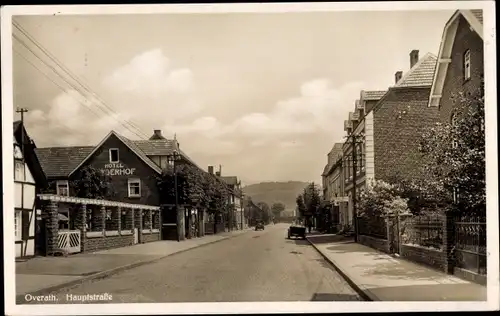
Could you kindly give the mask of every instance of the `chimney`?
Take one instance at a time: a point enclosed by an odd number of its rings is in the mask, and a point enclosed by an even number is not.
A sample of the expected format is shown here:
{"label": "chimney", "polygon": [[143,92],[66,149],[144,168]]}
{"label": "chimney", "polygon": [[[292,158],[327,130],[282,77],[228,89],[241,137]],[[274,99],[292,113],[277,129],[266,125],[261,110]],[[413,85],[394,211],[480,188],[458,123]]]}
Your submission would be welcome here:
{"label": "chimney", "polygon": [[395,74],[395,82],[396,84],[401,80],[403,72],[401,71],[397,71]]}
{"label": "chimney", "polygon": [[152,136],[151,135],[150,140],[154,140],[165,139],[163,135],[162,134],[161,130],[154,130],[154,132]]}
{"label": "chimney", "polygon": [[418,62],[419,58],[419,50],[412,50],[410,54],[410,69]]}
{"label": "chimney", "polygon": [[214,167],[212,166],[208,166],[208,173],[210,174],[214,174]]}

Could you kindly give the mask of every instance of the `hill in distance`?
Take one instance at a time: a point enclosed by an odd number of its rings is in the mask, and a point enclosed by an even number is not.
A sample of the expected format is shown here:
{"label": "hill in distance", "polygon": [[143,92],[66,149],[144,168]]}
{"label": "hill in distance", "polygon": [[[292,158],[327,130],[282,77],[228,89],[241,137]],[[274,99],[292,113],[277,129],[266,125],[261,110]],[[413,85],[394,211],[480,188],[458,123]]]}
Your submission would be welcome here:
{"label": "hill in distance", "polygon": [[282,202],[286,207],[286,213],[289,213],[296,209],[296,198],[308,184],[307,182],[297,181],[289,181],[287,182],[264,182],[250,185],[243,187],[243,191],[246,196],[250,196],[255,203],[264,202],[271,207],[273,203]]}

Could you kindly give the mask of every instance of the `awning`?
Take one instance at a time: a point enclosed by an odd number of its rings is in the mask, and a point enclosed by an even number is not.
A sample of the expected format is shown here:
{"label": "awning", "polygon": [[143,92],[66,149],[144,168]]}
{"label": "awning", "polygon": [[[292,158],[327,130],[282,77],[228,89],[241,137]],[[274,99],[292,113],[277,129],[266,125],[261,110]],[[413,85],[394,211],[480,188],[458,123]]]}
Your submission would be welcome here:
{"label": "awning", "polygon": [[62,213],[58,213],[58,217],[59,221],[69,221],[69,218],[63,214]]}

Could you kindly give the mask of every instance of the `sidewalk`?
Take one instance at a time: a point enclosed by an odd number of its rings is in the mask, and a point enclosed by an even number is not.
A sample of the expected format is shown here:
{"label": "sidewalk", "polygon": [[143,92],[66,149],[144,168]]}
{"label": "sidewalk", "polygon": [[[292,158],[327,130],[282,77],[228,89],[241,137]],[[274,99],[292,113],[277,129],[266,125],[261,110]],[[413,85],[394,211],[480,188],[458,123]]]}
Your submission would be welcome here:
{"label": "sidewalk", "polygon": [[306,238],[337,270],[361,295],[372,301],[487,301],[487,288],[438,271],[403,259],[396,258],[363,245],[356,243],[350,238],[334,235],[311,235]]}
{"label": "sidewalk", "polygon": [[16,262],[16,292],[18,297],[22,297],[28,293],[34,295],[51,292],[65,287],[69,287],[91,279],[102,278],[124,270],[132,268],[158,260],[171,255],[205,245],[241,235],[251,230],[250,228],[242,230],[223,233],[185,240],[180,242],[174,241],[160,241],[118,248],[91,253],[86,253],[71,255],[67,257],[39,257],[23,262]]}

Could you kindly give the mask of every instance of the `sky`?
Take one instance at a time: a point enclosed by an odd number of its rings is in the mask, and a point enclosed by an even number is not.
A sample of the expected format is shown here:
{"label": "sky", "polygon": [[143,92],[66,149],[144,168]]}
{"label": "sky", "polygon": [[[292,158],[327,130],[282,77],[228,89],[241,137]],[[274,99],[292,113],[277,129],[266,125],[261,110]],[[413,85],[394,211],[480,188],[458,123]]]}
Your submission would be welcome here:
{"label": "sky", "polygon": [[[132,139],[149,137],[155,129],[160,129],[165,137],[173,138],[175,134],[181,148],[201,167],[222,165],[222,175],[238,175],[244,185],[267,181],[320,181],[327,154],[336,142],[342,141],[345,134],[343,124],[362,90],[384,90],[393,85],[395,71],[408,71],[410,64],[409,52],[418,48],[421,57],[430,52],[437,55],[444,25],[454,11],[354,11],[344,12],[247,13],[185,14],[14,16],[14,20],[39,46],[13,26],[13,71],[14,107],[28,108],[25,118],[28,132],[38,147],[82,145],[97,145],[112,129]],[[123,127],[130,121],[142,131],[133,133]],[[41,51],[40,46],[54,58],[50,59]],[[62,65],[72,76],[57,66]]]}

